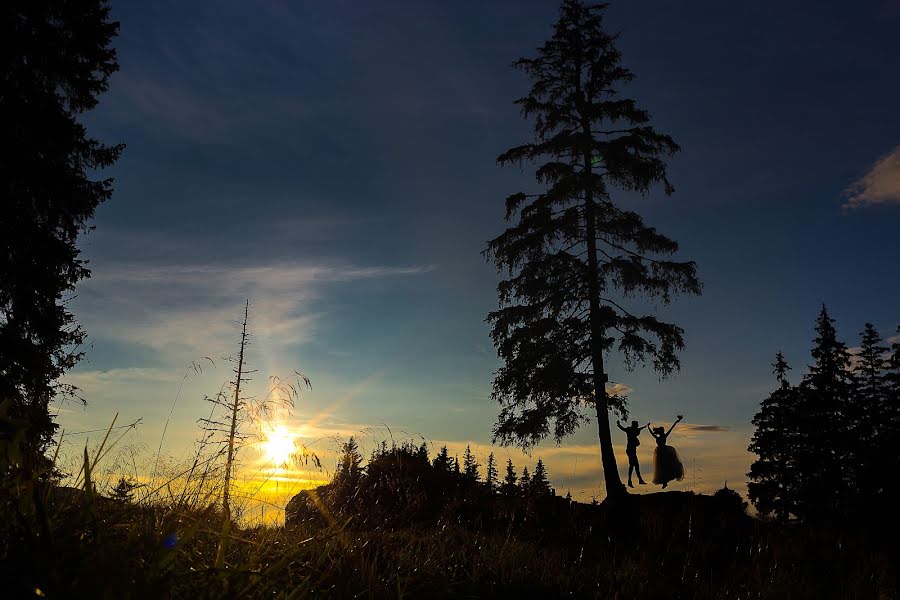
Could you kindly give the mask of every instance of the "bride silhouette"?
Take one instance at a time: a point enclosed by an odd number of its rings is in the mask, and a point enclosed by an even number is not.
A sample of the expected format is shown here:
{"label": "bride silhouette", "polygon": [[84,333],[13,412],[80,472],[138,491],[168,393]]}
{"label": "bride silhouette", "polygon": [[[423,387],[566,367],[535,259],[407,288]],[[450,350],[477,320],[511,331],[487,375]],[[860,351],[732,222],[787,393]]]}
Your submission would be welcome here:
{"label": "bride silhouette", "polygon": [[667,438],[678,423],[682,420],[683,416],[679,414],[675,423],[666,432],[664,427],[648,428],[649,433],[658,441],[654,456],[654,467],[653,484],[662,484],[662,488],[666,488],[669,482],[673,480],[682,480],[684,476],[684,468],[674,447],[667,445]]}

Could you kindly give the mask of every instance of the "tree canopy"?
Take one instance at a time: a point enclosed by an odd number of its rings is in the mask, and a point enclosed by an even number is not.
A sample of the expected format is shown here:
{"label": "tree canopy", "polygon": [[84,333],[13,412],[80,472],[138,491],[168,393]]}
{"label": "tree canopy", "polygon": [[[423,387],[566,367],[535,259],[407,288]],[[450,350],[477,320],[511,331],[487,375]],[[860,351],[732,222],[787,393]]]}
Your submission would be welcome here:
{"label": "tree canopy", "polygon": [[112,179],[97,178],[96,173],[116,162],[124,146],[108,146],[89,136],[79,117],[96,106],[118,64],[112,42],[118,31],[118,23],[111,20],[106,0],[53,3],[43,0],[13,0],[5,5],[0,34],[3,52],[0,98],[0,125],[7,150],[2,159],[0,234],[0,401],[11,401],[13,417],[27,421],[26,442],[27,456],[39,457],[56,429],[47,407],[56,394],[74,390],[58,385],[58,378],[78,361],[85,334],[65,304],[76,283],[91,274],[75,242],[90,229],[89,223],[98,205],[112,196]]}

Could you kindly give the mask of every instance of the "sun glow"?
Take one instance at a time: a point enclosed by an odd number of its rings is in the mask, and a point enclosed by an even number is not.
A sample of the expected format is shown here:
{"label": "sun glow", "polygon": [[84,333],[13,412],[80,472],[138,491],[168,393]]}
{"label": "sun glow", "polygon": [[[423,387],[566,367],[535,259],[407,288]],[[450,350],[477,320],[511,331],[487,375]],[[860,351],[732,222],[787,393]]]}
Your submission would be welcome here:
{"label": "sun glow", "polygon": [[261,444],[261,449],[267,461],[271,462],[276,467],[286,466],[291,460],[296,450],[295,435],[283,426],[279,425],[268,432],[265,439]]}

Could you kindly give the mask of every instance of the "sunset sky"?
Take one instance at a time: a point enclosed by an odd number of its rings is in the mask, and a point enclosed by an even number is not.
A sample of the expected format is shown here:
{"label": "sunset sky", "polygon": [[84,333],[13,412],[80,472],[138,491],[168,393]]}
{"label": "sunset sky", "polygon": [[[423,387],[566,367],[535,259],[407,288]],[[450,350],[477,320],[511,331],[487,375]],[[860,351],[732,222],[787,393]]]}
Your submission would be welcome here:
{"label": "sunset sky", "polygon": [[[208,412],[202,396],[215,394],[231,374],[222,357],[236,352],[244,300],[251,301],[253,391],[264,395],[267,376],[301,371],[313,381],[285,425],[330,457],[340,439],[357,434],[367,451],[383,437],[426,439],[460,449],[471,441],[485,460],[498,407],[490,398],[491,375],[499,364],[483,319],[496,305],[497,274],[479,253],[503,228],[504,197],[513,192],[538,190],[529,169],[497,168],[496,155],[530,137],[531,129],[512,102],[527,91],[529,81],[509,65],[544,41],[557,14],[556,1],[493,0],[489,2],[115,2],[120,70],[86,123],[93,136],[128,147],[109,175],[115,178],[115,195],[97,211],[96,229],[81,242],[94,276],[81,284],[71,307],[90,335],[86,358],[68,378],[81,387],[89,406],[62,405],[58,421],[70,433],[103,427],[119,412],[119,424],[144,419],[127,441],[153,455],[183,378],[184,384],[166,434],[164,453],[183,459],[197,434],[196,420]],[[888,338],[900,322],[900,118],[900,1],[864,2],[721,3],[617,2],[608,11],[608,29],[619,32],[624,62],[638,77],[625,91],[653,114],[653,124],[683,147],[669,165],[675,195],[617,196],[682,245],[681,257],[697,261],[705,293],[659,310],[687,331],[680,375],[661,383],[650,369],[627,373],[611,355],[611,381],[627,386],[634,419],[668,424],[681,412],[686,422],[669,440],[681,453],[689,476],[673,489],[715,489],[725,482],[743,491],[752,416],[773,384],[770,362],[782,349],[799,379],[807,366],[814,317],[825,301],[849,346],[869,320]],[[558,447],[549,440],[528,457],[514,449],[495,449],[520,467],[544,457],[558,492],[589,500],[601,483],[595,424],[591,423]],[[645,434],[640,459],[651,470],[653,441]],[[612,429],[624,469],[624,435]],[[186,371],[205,355],[203,374]],[[70,437],[70,448],[84,443],[85,435]]]}

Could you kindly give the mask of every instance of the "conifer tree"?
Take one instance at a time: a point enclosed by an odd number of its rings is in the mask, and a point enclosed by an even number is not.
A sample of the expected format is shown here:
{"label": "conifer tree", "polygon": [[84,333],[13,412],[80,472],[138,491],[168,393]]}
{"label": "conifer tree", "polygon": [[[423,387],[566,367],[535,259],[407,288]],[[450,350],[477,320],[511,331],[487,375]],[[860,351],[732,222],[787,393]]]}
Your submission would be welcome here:
{"label": "conifer tree", "polygon": [[443,445],[438,453],[435,457],[433,463],[434,468],[439,471],[449,473],[452,469],[452,460],[450,459],[448,449],[446,445]]}
{"label": "conifer tree", "polygon": [[531,484],[531,478],[527,466],[523,468],[522,474],[519,480],[519,488],[522,493],[526,495],[530,494]]}
{"label": "conifer tree", "polygon": [[58,379],[81,359],[80,347],[86,335],[68,309],[67,300],[79,281],[90,276],[87,261],[80,258],[79,238],[88,232],[97,207],[112,196],[112,179],[97,178],[98,173],[116,162],[124,146],[108,146],[89,136],[81,117],[98,105],[98,97],[107,90],[109,77],[119,68],[112,42],[120,26],[112,20],[106,0],[85,0],[77,3],[16,1],[4,4],[0,35],[3,57],[0,65],[0,130],[8,150],[3,155],[3,175],[0,187],[0,402],[10,402],[9,417],[26,422],[24,448],[27,467],[42,470],[48,466],[42,455],[56,428],[48,406],[56,395],[76,394],[74,388],[59,384]]}
{"label": "conifer tree", "polygon": [[550,495],[551,489],[547,475],[546,468],[542,460],[540,458],[535,465],[534,473],[531,478],[530,489],[531,496],[540,497]]}
{"label": "conifer tree", "polygon": [[748,474],[748,495],[762,516],[772,514],[779,520],[786,520],[798,511],[795,506],[799,473],[796,468],[797,438],[796,406],[800,392],[789,383],[787,373],[790,369],[783,354],[779,351],[773,366],[778,388],[761,402],[760,409],[753,420],[755,430],[748,450],[758,455]]}
{"label": "conifer tree", "polygon": [[517,491],[517,477],[514,466],[510,458],[508,461],[506,467],[506,471],[502,486],[502,493],[506,496],[514,496]]}
{"label": "conifer tree", "polygon": [[798,437],[801,443],[797,453],[797,467],[800,485],[797,501],[802,515],[815,519],[833,517],[849,509],[855,487],[854,466],[858,459],[857,447],[849,436],[852,429],[852,407],[853,379],[850,368],[850,355],[845,344],[838,339],[834,323],[824,304],[816,321],[815,330],[817,334],[811,354],[814,360],[801,384],[801,404],[798,410]]}
{"label": "conifer tree", "polygon": [[463,475],[465,479],[471,482],[476,482],[479,478],[479,465],[473,453],[472,453],[470,445],[467,445],[464,453],[463,464]]}
{"label": "conifer tree", "polygon": [[428,448],[427,442],[423,441],[419,447],[417,453],[418,458],[425,463],[429,463]]}
{"label": "conifer tree", "polygon": [[679,150],[674,140],[651,127],[649,114],[618,91],[635,76],[621,65],[615,37],[603,31],[603,5],[587,6],[579,0],[564,0],[551,38],[538,49],[535,58],[522,58],[514,64],[532,79],[531,93],[517,101],[525,118],[533,118],[535,141],[511,148],[497,159],[501,165],[537,162],[536,179],[546,188],[537,194],[515,193],[506,200],[506,218],[515,223],[487,245],[485,254],[507,278],[498,285],[499,309],[489,314],[492,338],[502,362],[494,377],[492,397],[502,406],[494,431],[495,441],[529,448],[550,434],[558,441],[572,432],[593,413],[597,420],[601,457],[607,491],[614,496],[627,493],[617,471],[609,426],[610,409],[624,415],[624,399],[607,394],[606,354],[616,351],[629,369],[649,359],[662,378],[679,369],[677,351],[683,348],[683,329],[642,312],[640,298],[669,302],[676,293],[700,294],[695,263],[672,261],[679,245],[645,224],[641,216],[614,203],[613,191],[647,193],[659,183],[667,195],[674,190],[667,179],[664,157]]}
{"label": "conifer tree", "polygon": [[352,435],[348,441],[342,445],[342,454],[335,480],[342,485],[355,485],[359,480],[362,473],[362,457],[359,451],[357,443]]}
{"label": "conifer tree", "polygon": [[485,482],[488,488],[493,491],[497,487],[498,477],[498,472],[496,465],[494,453],[493,452],[489,454],[486,469],[486,477]]}
{"label": "conifer tree", "polygon": [[461,472],[459,459],[457,454],[454,458],[453,463],[453,472],[456,477],[459,477]]}
{"label": "conifer tree", "polygon": [[856,384],[850,414],[852,440],[857,447],[857,463],[853,466],[857,469],[856,490],[860,496],[860,501],[866,503],[879,494],[878,490],[882,489],[882,474],[889,465],[884,459],[890,450],[885,444],[887,440],[886,431],[889,426],[887,413],[888,401],[886,369],[888,363],[886,356],[888,350],[874,326],[867,322],[860,335],[861,339],[860,347],[853,370]]}

